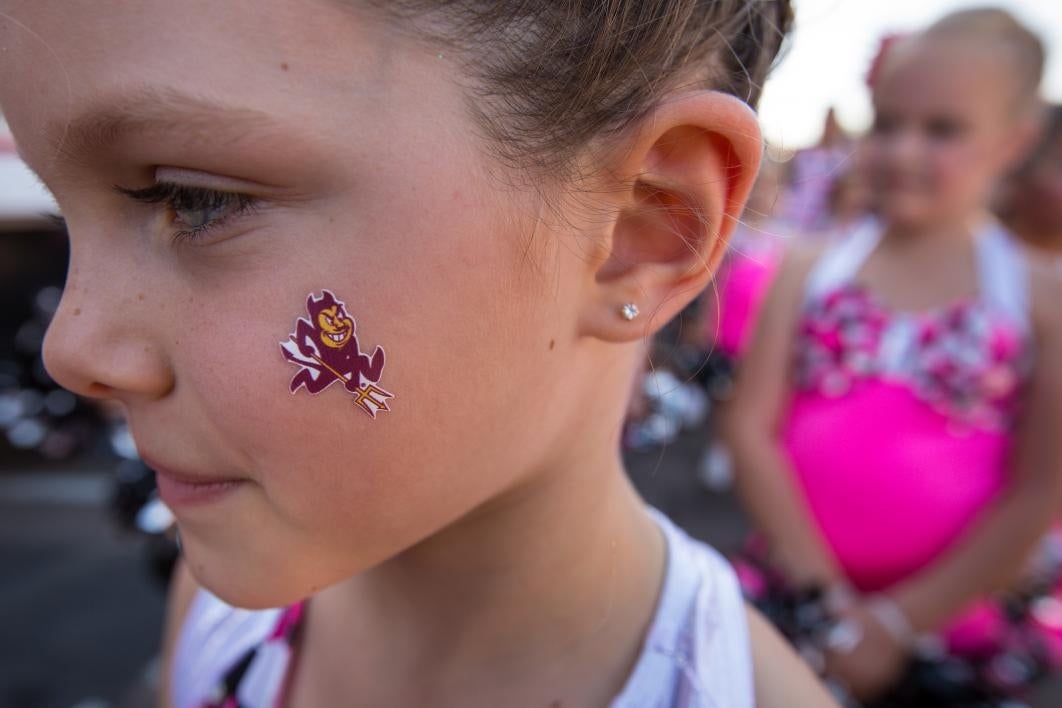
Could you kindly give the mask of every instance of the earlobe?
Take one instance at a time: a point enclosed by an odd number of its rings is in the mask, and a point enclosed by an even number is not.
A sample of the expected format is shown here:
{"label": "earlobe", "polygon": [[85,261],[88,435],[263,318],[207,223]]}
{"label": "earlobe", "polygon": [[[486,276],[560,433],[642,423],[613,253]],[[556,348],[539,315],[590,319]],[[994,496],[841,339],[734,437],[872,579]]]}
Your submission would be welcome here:
{"label": "earlobe", "polygon": [[1027,157],[1035,145],[1044,127],[1043,122],[1044,116],[1038,113],[1020,119],[1015,129],[1009,132],[1003,160],[1004,167],[1009,170],[1017,168]]}
{"label": "earlobe", "polygon": [[[587,301],[581,322],[582,334],[608,341],[632,341],[652,334],[697,296],[713,276],[753,183],[763,149],[757,121],[751,108],[732,96],[712,91],[699,91],[669,99],[631,131],[631,136],[609,171],[623,179],[600,259],[593,263],[593,296]],[[618,315],[628,303],[635,305],[642,316],[635,321]]]}

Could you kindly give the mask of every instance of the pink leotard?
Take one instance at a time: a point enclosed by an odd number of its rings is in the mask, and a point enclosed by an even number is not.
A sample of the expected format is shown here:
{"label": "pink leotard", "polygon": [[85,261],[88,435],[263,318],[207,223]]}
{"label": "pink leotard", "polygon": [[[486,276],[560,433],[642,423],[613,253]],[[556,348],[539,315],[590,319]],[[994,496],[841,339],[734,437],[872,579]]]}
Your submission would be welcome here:
{"label": "pink leotard", "polygon": [[917,315],[892,310],[854,280],[880,239],[881,227],[869,222],[849,238],[829,248],[810,274],[799,328],[793,374],[794,393],[783,423],[783,444],[816,522],[851,582],[862,592],[881,590],[919,570],[949,548],[1006,487],[1014,425],[1023,388],[1032,365],[1026,264],[1010,236],[993,224],[976,235],[980,295]]}

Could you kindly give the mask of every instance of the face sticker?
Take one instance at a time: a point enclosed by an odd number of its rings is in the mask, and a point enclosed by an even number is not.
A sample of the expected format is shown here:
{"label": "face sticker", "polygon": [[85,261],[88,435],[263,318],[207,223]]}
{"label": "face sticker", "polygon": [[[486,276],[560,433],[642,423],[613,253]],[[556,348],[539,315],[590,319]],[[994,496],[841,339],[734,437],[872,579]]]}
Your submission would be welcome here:
{"label": "face sticker", "polygon": [[302,386],[311,394],[318,394],[333,384],[339,383],[354,396],[354,403],[374,419],[379,411],[389,411],[388,402],[394,395],[376,385],[382,376],[385,360],[384,350],[378,345],[370,356],[361,352],[355,332],[355,321],[347,311],[344,303],[327,290],[322,290],[322,297],[315,298],[313,292],[307,296],[306,305],[309,319],[297,318],[295,332],[289,335],[289,339],[280,343],[284,357],[299,368],[289,384],[292,395]]}

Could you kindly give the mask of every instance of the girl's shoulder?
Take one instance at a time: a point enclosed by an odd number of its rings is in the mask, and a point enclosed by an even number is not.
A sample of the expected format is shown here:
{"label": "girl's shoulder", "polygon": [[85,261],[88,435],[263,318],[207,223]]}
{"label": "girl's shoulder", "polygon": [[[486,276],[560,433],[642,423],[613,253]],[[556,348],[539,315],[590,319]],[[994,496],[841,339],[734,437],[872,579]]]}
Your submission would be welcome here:
{"label": "girl's shoulder", "polygon": [[[622,698],[613,706],[671,705],[694,706],[708,705],[780,708],[796,705],[818,708],[836,705],[812,673],[774,629],[757,612],[746,605],[733,567],[713,548],[690,537],[664,517],[653,512],[667,539],[669,556],[668,569],[657,614],[645,642],[645,650]],[[660,686],[675,686],[675,695],[660,698]],[[636,694],[634,687],[646,687],[644,693]]]}
{"label": "girl's shoulder", "polygon": [[[780,637],[745,602],[733,568],[714,548],[690,537],[660,513],[651,512],[666,537],[668,552],[668,565],[657,611],[644,643],[643,652],[622,694],[613,704],[613,708],[653,705],[753,707],[767,708],[797,705],[810,707],[834,706],[816,680]],[[808,699],[799,703],[781,701],[788,695]]]}
{"label": "girl's shoulder", "polygon": [[746,614],[750,637],[754,668],[756,702],[757,708],[787,708],[791,706],[805,706],[809,708],[830,708],[838,705],[804,661],[800,659],[777,631],[755,609],[747,608]]}
{"label": "girl's shoulder", "polygon": [[[770,293],[781,291],[790,294],[802,290],[806,279],[824,252],[825,245],[821,243],[794,240],[776,248],[771,257],[772,271]],[[765,262],[766,259],[759,258],[756,262]]]}
{"label": "girl's shoulder", "polygon": [[797,318],[806,297],[813,275],[829,248],[829,244],[810,241],[805,242],[797,241],[787,247],[782,258],[765,303],[767,316],[775,320],[775,324],[782,324],[783,331],[790,329],[786,323]]}
{"label": "girl's shoulder", "polygon": [[742,595],[732,568],[714,549],[688,535],[660,512],[650,509],[650,514],[663,534],[667,550],[666,569],[656,609],[643,643],[642,651],[622,692],[612,704],[612,708],[631,708],[648,705],[680,705],[684,706],[721,705],[750,708],[754,705],[751,653]]}

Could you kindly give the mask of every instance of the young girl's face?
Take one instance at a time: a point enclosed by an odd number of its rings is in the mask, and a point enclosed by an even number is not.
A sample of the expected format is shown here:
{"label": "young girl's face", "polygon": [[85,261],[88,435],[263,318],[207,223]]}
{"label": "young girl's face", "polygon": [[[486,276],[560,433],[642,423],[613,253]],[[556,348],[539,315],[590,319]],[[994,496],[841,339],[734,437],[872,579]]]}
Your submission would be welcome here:
{"label": "young girl's face", "polygon": [[993,185],[1013,155],[1015,96],[1002,63],[966,44],[953,40],[917,39],[898,45],[885,63],[874,89],[875,123],[864,144],[864,157],[875,201],[883,217],[895,223],[924,226],[966,216],[984,204]]}
{"label": "young girl's face", "polygon": [[[141,453],[167,475],[201,481],[238,480],[235,484],[174,497],[186,555],[200,580],[227,600],[249,607],[289,602],[406,549],[546,465],[543,450],[557,451],[563,432],[586,414],[595,377],[565,352],[577,329],[571,303],[586,266],[577,246],[560,245],[567,234],[532,227],[535,202],[493,178],[498,169],[469,117],[454,62],[337,1],[264,0],[109,3],[35,0],[31,3],[0,2],[0,102],[25,159],[54,192],[70,227],[71,259],[64,299],[46,339],[45,362],[57,381],[73,390],[122,402]],[[373,420],[339,384],[316,395],[288,390],[297,369],[279,350],[306,311],[306,295],[325,289],[344,302],[362,353],[383,347],[387,358],[378,386],[395,395]]]}

